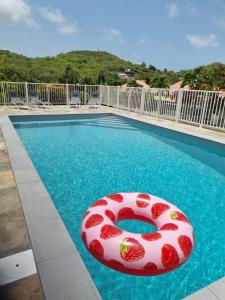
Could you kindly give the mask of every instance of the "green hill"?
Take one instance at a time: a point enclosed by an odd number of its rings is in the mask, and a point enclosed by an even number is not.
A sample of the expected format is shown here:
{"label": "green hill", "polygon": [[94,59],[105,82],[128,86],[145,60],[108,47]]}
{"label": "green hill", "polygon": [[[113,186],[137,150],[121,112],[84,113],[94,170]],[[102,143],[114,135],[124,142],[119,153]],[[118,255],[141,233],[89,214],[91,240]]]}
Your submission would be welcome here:
{"label": "green hill", "polygon": [[69,65],[80,75],[82,81],[89,83],[96,83],[100,72],[104,73],[108,84],[119,83],[117,74],[123,72],[127,69],[131,69],[135,74],[135,78],[140,79],[148,79],[157,76],[167,76],[168,83],[172,83],[177,81],[179,76],[174,72],[162,72],[151,65],[148,68],[144,63],[139,65],[129,62],[109,53],[100,51],[72,51],[67,53],[63,53],[56,56],[50,57],[49,56],[45,57],[29,58],[6,50],[0,50],[0,80],[24,81],[43,82],[59,82],[65,72],[65,68]]}
{"label": "green hill", "polygon": [[[199,67],[192,70],[184,70],[177,72],[164,70],[163,72],[152,65],[146,66],[146,63],[137,64],[127,61],[109,53],[100,51],[73,51],[66,53],[62,53],[56,56],[52,56],[31,58],[5,50],[0,50],[0,81],[16,81],[39,82],[52,82],[94,84],[103,83],[101,84],[118,85],[128,82],[128,86],[134,86],[137,82],[133,79],[140,79],[145,80],[153,87],[163,88],[183,79],[184,84],[188,84],[193,89],[225,89],[225,64],[219,63],[215,63],[208,65]],[[131,69],[134,73],[135,78],[121,82],[118,77],[118,73],[124,72],[127,69]]]}

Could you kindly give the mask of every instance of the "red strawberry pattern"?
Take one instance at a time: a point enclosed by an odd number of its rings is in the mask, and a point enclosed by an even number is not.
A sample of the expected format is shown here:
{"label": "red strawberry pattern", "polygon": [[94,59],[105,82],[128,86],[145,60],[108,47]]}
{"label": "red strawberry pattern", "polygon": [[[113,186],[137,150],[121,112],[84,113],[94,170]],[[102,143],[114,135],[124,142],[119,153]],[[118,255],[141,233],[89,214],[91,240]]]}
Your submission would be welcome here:
{"label": "red strawberry pattern", "polygon": [[189,237],[185,235],[181,235],[180,237],[179,235],[178,242],[180,247],[185,257],[187,257],[191,254],[192,250],[192,242],[190,238]]}
{"label": "red strawberry pattern", "polygon": [[123,230],[120,229],[114,226],[110,225],[105,225],[101,228],[101,232],[100,236],[101,238],[106,240],[107,239],[113,238],[118,236],[122,234]]}
{"label": "red strawberry pattern", "polygon": [[85,228],[88,229],[92,227],[96,226],[102,223],[104,219],[101,215],[97,214],[94,214],[90,216],[87,220],[85,224]]}
{"label": "red strawberry pattern", "polygon": [[176,268],[179,264],[179,258],[178,254],[176,250],[173,246],[169,244],[166,244],[162,247],[161,252],[161,261],[164,267],[169,269],[174,268]]}
{"label": "red strawberry pattern", "polygon": [[[194,247],[193,230],[186,216],[173,206],[174,211],[172,213],[172,206],[168,203],[145,193],[117,193],[105,197],[95,202],[88,210],[83,217],[81,235],[84,243],[92,255],[109,267],[128,274],[149,276],[158,275],[168,272],[178,267],[188,259]],[[116,221],[124,220],[125,219],[135,219],[144,221],[152,224],[158,228],[158,232],[138,234],[134,233],[130,234],[114,225]],[[116,246],[119,252],[112,251]],[[163,266],[157,264],[160,259]],[[189,225],[181,224],[181,222],[189,223]],[[134,266],[132,269],[132,262],[135,262]]]}
{"label": "red strawberry pattern", "polygon": [[139,194],[137,197],[136,203],[137,207],[141,208],[145,208],[145,207],[149,206],[150,202],[150,196],[147,194]]}
{"label": "red strawberry pattern", "polygon": [[114,213],[110,210],[105,210],[105,215],[113,222],[115,222],[115,217]]}
{"label": "red strawberry pattern", "polygon": [[144,265],[144,270],[155,271],[158,269],[156,264],[153,263],[153,262],[149,262]]}
{"label": "red strawberry pattern", "polygon": [[134,212],[131,208],[127,207],[125,207],[121,209],[118,213],[118,221],[125,219],[130,219],[134,217]]}
{"label": "red strawberry pattern", "polygon": [[123,200],[123,196],[120,194],[114,194],[107,196],[107,198],[111,198],[110,199],[119,203],[121,203]]}
{"label": "red strawberry pattern", "polygon": [[143,258],[145,254],[145,250],[144,248],[136,239],[132,238],[125,238],[120,245],[120,255],[124,261],[131,262],[137,261]]}
{"label": "red strawberry pattern", "polygon": [[106,206],[108,204],[106,200],[102,199],[101,199],[97,201],[90,207],[104,206]]}
{"label": "red strawberry pattern", "polygon": [[156,219],[160,216],[166,211],[170,208],[169,205],[162,203],[155,203],[152,207],[151,211],[152,213],[153,218]]}
{"label": "red strawberry pattern", "polygon": [[171,214],[169,215],[171,219],[175,220],[182,221],[189,223],[188,219],[187,218],[183,213],[179,212],[171,212],[173,213],[169,213]]}
{"label": "red strawberry pattern", "polygon": [[99,243],[101,242],[97,240],[93,240],[90,244],[89,249],[90,252],[96,257],[100,259],[103,259],[104,255],[104,249],[101,243]]}
{"label": "red strawberry pattern", "polygon": [[161,234],[157,232],[154,233],[144,234],[141,235],[141,236],[144,240],[149,241],[155,241],[161,238]]}
{"label": "red strawberry pattern", "polygon": [[161,228],[160,226],[160,230],[171,230],[175,231],[178,230],[178,226],[176,224],[170,223],[166,223],[168,224],[164,224]]}

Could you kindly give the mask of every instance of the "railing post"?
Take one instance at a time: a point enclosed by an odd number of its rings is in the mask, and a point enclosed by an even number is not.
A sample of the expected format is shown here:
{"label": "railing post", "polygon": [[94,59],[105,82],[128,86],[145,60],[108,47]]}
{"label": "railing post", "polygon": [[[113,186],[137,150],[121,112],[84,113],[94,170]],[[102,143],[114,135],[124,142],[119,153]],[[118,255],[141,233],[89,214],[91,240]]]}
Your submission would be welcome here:
{"label": "railing post", "polygon": [[110,86],[107,86],[107,105],[109,108],[110,100]]}
{"label": "railing post", "polygon": [[[90,97],[88,101],[87,100],[87,86],[85,83],[84,88],[84,105],[88,105],[86,104],[90,101]],[[91,87],[90,89],[90,95],[91,93]]]}
{"label": "railing post", "polygon": [[5,106],[6,104],[7,101],[6,100],[6,95],[4,85],[2,81],[1,84],[2,88],[3,100]]}
{"label": "railing post", "polygon": [[144,110],[145,95],[145,88],[142,88],[141,98],[140,113],[143,114]]}
{"label": "railing post", "polygon": [[159,96],[157,104],[157,119],[159,117],[161,104],[161,89],[159,89]]}
{"label": "railing post", "polygon": [[50,100],[50,96],[49,91],[48,84],[46,85],[47,91],[47,100],[49,106]]}
{"label": "railing post", "polygon": [[117,86],[117,108],[119,108],[119,104],[120,90],[120,86]]}
{"label": "railing post", "polygon": [[99,93],[100,105],[101,107],[102,101],[102,87],[103,86],[99,85]]}
{"label": "railing post", "polygon": [[183,95],[183,89],[179,89],[177,99],[177,104],[175,116],[175,121],[178,122],[180,118],[181,109],[182,105]]}
{"label": "railing post", "polygon": [[69,86],[67,82],[66,84],[66,101],[68,107],[69,105]]}
{"label": "railing post", "polygon": [[128,111],[130,111],[130,106],[131,92],[131,88],[129,88],[128,95]]}
{"label": "railing post", "polygon": [[206,92],[206,94],[204,100],[203,108],[201,118],[200,125],[199,125],[201,128],[204,122],[205,115],[206,109],[206,105],[208,101],[209,97],[209,92]]}
{"label": "railing post", "polygon": [[25,83],[25,89],[26,101],[28,104],[29,100],[28,88],[28,84],[26,81]]}

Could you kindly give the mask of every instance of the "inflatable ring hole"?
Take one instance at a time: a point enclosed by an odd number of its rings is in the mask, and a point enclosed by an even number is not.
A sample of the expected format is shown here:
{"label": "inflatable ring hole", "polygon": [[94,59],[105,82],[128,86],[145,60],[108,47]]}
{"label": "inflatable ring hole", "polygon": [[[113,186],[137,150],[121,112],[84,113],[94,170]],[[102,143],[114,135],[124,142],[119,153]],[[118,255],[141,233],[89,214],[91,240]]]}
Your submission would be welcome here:
{"label": "inflatable ring hole", "polygon": [[157,228],[149,223],[146,223],[148,222],[142,220],[124,219],[125,220],[118,221],[116,224],[117,227],[126,231],[136,233],[142,234],[149,233],[157,232]]}

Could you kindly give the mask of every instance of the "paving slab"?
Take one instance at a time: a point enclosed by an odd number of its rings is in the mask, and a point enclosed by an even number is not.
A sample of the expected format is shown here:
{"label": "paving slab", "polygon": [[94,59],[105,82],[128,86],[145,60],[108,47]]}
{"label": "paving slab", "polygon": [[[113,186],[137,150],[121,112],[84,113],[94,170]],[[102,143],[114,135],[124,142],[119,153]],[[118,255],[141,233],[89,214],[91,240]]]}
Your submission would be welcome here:
{"label": "paving slab", "polygon": [[77,251],[67,231],[60,220],[52,222],[48,223],[35,227],[31,227],[29,229],[33,248],[35,253],[35,257],[37,262],[50,259],[59,256],[72,252],[76,252]]}
{"label": "paving slab", "polygon": [[86,271],[84,264],[78,253],[70,253],[65,255],[45,261],[40,262],[37,264],[40,274],[42,278],[43,287],[45,292],[46,300],[73,300],[77,299],[82,300],[99,300],[100,296],[95,288],[91,279]]}
{"label": "paving slab", "polygon": [[225,300],[225,278],[223,278],[213,283],[208,286],[208,289],[212,292],[221,300]]}
{"label": "paving slab", "polygon": [[185,298],[182,300],[222,300],[220,299],[213,294],[208,288],[204,288],[200,290]]}
{"label": "paving slab", "polygon": [[9,300],[44,300],[44,298],[38,274],[34,274],[34,275],[28,277],[17,281],[6,286],[2,287],[0,287],[0,299]]}

